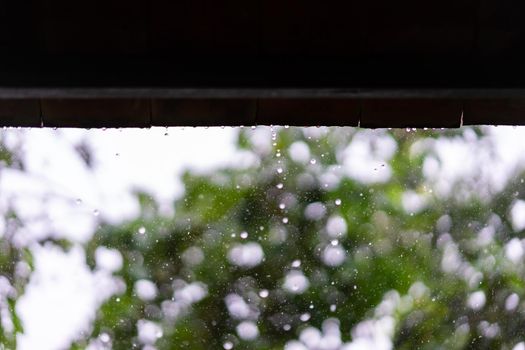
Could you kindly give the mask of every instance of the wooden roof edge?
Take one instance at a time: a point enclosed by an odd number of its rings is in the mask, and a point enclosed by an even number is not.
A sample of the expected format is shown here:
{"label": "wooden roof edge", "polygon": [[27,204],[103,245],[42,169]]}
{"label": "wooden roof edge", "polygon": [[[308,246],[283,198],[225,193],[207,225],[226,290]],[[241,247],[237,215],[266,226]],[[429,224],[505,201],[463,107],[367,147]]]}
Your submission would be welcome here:
{"label": "wooden roof edge", "polygon": [[412,127],[455,128],[464,125],[525,125],[525,97],[519,94],[509,97],[472,98],[412,97],[372,96],[365,98],[328,97],[324,98],[315,97],[229,98],[94,98],[85,96],[81,98],[0,98],[0,126],[17,127],[68,127],[91,128],[126,127],[175,126],[225,126],[278,125],[305,126],[358,126],[368,128],[398,128]]}

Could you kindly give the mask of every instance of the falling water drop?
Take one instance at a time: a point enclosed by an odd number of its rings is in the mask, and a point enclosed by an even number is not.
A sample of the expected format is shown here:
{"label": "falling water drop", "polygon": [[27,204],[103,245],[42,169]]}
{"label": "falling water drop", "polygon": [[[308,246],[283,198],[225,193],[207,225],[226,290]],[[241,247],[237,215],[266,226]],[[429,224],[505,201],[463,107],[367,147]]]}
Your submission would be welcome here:
{"label": "falling water drop", "polygon": [[304,322],[308,321],[310,319],[311,315],[308,313],[304,313],[300,315],[300,320]]}

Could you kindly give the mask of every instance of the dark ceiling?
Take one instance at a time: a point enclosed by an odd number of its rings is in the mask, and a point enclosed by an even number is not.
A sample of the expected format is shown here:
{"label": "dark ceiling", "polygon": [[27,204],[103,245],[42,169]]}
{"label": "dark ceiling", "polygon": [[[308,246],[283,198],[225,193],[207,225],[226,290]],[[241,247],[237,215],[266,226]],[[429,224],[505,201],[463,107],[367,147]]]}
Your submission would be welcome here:
{"label": "dark ceiling", "polygon": [[498,0],[387,1],[383,0],[342,1],[280,0],[94,0],[87,1],[42,0],[0,0],[0,125],[14,126],[143,127],[154,125],[245,125],[268,124],[311,125],[359,125],[367,127],[456,127],[462,124],[525,124],[525,20],[525,2]]}

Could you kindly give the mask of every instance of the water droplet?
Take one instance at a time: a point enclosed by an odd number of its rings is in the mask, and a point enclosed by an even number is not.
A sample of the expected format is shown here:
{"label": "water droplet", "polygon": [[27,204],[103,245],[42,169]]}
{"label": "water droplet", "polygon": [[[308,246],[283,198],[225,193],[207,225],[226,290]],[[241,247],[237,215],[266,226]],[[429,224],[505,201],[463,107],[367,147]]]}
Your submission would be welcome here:
{"label": "water droplet", "polygon": [[82,203],[82,201],[79,197],[78,199],[76,199],[75,203],[78,205]]}
{"label": "water droplet", "polygon": [[289,220],[288,219],[287,217],[284,217],[282,220],[283,223],[286,224],[287,224]]}
{"label": "water droplet", "polygon": [[143,226],[139,228],[138,231],[139,234],[145,234],[146,232],[145,226],[144,228]]}
{"label": "water droplet", "polygon": [[120,302],[120,298],[117,297],[116,300],[116,302]]}
{"label": "water droplet", "polygon": [[241,233],[240,236],[243,240],[244,239],[248,238],[248,233],[244,231],[244,232]]}
{"label": "water droplet", "polygon": [[280,166],[278,169],[277,167],[277,173],[281,174],[282,172],[283,174],[283,170]]}
{"label": "water droplet", "polygon": [[308,313],[304,313],[300,315],[300,320],[304,322],[308,321],[310,319],[311,315]]}
{"label": "water droplet", "polygon": [[264,289],[259,292],[259,296],[262,298],[267,298],[269,295],[269,291],[265,289]]}
{"label": "water droplet", "polygon": [[285,324],[283,327],[283,328],[285,331],[289,331],[291,329],[291,325],[289,324]]}
{"label": "water droplet", "polygon": [[301,266],[301,261],[299,260],[294,260],[292,263],[292,267],[297,268]]}
{"label": "water droplet", "polygon": [[109,343],[110,339],[110,336],[106,333],[102,333],[99,336],[99,340],[100,338],[101,342],[105,343]]}
{"label": "water droplet", "polygon": [[339,242],[336,238],[335,240],[333,240],[329,243],[333,246],[337,246],[339,243]]}
{"label": "water droplet", "polygon": [[276,157],[281,157],[281,153],[279,152],[277,152],[276,155]]}
{"label": "water droplet", "polygon": [[311,165],[316,164],[316,159],[311,159],[310,162],[310,164],[313,164]]}
{"label": "water droplet", "polygon": [[99,214],[99,210],[97,209],[96,209],[93,211],[93,215],[96,216],[100,215]]}
{"label": "water droplet", "polygon": [[336,199],[335,202],[336,207],[337,206],[341,205],[342,202],[341,199]]}
{"label": "water droplet", "polygon": [[312,304],[310,304],[309,307],[309,309],[314,309],[314,305]]}
{"label": "water droplet", "polygon": [[355,290],[357,290],[357,285],[354,285],[353,288]]}
{"label": "water droplet", "polygon": [[331,312],[335,312],[337,307],[335,306],[337,305],[334,304],[330,305],[330,310]]}
{"label": "water droplet", "polygon": [[283,188],[283,184],[281,183],[280,183],[275,186],[279,189],[282,189]]}
{"label": "water droplet", "polygon": [[223,344],[223,348],[226,350],[230,350],[233,349],[233,343],[229,341],[228,341]]}
{"label": "water droplet", "polygon": [[283,210],[284,210],[286,206],[285,205],[284,203],[280,203],[279,206],[280,209]]}

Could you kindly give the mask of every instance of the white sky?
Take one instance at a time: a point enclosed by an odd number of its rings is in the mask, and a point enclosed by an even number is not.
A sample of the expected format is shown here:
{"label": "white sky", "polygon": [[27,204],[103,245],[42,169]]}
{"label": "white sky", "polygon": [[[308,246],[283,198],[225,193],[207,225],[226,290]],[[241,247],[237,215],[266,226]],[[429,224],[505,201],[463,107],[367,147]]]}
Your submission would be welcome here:
{"label": "white sky", "polygon": [[[100,218],[116,223],[138,215],[138,203],[131,193],[132,189],[141,189],[150,193],[169,208],[174,198],[184,193],[179,177],[186,168],[198,171],[209,171],[220,165],[235,164],[238,160],[234,143],[236,132],[233,128],[184,128],[151,128],[153,129],[97,130],[64,129],[60,130],[43,129],[21,130],[11,129],[3,132],[9,143],[16,144],[20,139],[27,172],[2,171],[0,178],[0,208],[4,208],[11,202],[28,224],[18,237],[22,244],[29,244],[36,239],[47,236],[66,237],[78,242],[84,242],[90,238]],[[85,265],[85,258],[81,249],[76,248],[67,253],[58,249],[34,248],[36,270],[24,295],[20,298],[17,308],[24,324],[25,334],[19,338],[19,350],[48,350],[62,349],[83,331],[87,331],[88,320],[93,320],[95,310],[103,301],[96,297],[100,285],[111,281],[100,271],[93,273]],[[93,151],[95,165],[93,171],[89,172],[72,147],[83,139]],[[99,216],[94,215],[95,210],[99,212]]]}
{"label": "white sky", "polygon": [[[136,216],[139,208],[130,190],[137,188],[150,192],[169,209],[174,198],[183,194],[183,189],[179,177],[184,169],[189,168],[199,171],[210,171],[219,166],[245,164],[250,161],[235,149],[234,141],[238,130],[230,128],[169,128],[101,130],[64,129],[60,130],[42,129],[1,131],[11,145],[21,141],[27,173],[5,170],[0,173],[0,210],[4,210],[10,202],[28,224],[18,237],[20,244],[29,244],[36,239],[47,236],[66,237],[80,243],[90,239],[100,218],[116,223]],[[19,300],[18,309],[25,326],[26,333],[20,337],[19,350],[48,350],[62,349],[81,332],[89,331],[87,321],[94,318],[94,310],[102,302],[95,292],[100,285],[108,282],[110,275],[101,270],[93,272],[86,269],[82,250],[76,248],[67,253],[54,249],[34,248],[36,270],[24,296]],[[450,182],[459,177],[481,176],[494,189],[500,188],[513,170],[525,164],[525,128],[496,127],[490,129],[490,135],[485,142],[494,144],[489,153],[479,151],[479,147],[459,140],[437,140],[438,158],[435,164],[426,164],[427,170],[438,191],[445,193],[450,190]],[[358,178],[374,178],[378,175],[372,168],[377,167],[377,162],[359,162],[364,168],[357,169],[353,158],[366,159],[366,146],[356,144],[347,150],[349,170],[346,175]],[[94,155],[94,169],[89,173],[71,146],[82,140],[89,145]],[[263,133],[269,142],[269,131],[262,129]],[[0,221],[0,239],[4,224]],[[366,131],[372,135],[382,131]]]}

